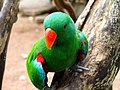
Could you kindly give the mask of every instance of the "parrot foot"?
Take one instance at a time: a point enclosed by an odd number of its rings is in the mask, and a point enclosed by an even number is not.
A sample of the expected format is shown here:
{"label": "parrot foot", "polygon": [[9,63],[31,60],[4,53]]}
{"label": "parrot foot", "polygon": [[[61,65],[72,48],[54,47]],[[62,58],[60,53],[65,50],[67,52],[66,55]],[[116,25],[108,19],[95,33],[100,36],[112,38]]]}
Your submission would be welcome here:
{"label": "parrot foot", "polygon": [[41,90],[52,90],[52,88],[51,88],[47,86],[46,86]]}
{"label": "parrot foot", "polygon": [[91,69],[77,65],[75,65],[71,67],[71,71],[72,70],[76,72],[79,72],[80,73],[84,71],[89,71]]}

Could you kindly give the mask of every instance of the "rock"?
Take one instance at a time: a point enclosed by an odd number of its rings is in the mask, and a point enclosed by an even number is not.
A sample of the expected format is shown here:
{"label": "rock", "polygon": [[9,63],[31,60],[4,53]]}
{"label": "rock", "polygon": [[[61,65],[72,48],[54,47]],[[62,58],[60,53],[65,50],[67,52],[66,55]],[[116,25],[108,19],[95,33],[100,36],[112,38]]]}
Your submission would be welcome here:
{"label": "rock", "polygon": [[48,78],[48,82],[47,83],[49,87],[50,87],[54,76],[55,72],[48,72],[47,76]]}
{"label": "rock", "polygon": [[19,78],[20,81],[26,80],[26,77],[23,75],[22,74]]}
{"label": "rock", "polygon": [[19,9],[22,15],[25,16],[32,16],[39,15],[47,11],[48,11],[54,7],[51,2],[50,0],[21,0],[20,2]]}
{"label": "rock", "polygon": [[29,16],[29,20],[30,22],[34,22],[34,17],[33,16]]}
{"label": "rock", "polygon": [[25,53],[23,53],[21,54],[22,58],[26,59],[28,55]]}

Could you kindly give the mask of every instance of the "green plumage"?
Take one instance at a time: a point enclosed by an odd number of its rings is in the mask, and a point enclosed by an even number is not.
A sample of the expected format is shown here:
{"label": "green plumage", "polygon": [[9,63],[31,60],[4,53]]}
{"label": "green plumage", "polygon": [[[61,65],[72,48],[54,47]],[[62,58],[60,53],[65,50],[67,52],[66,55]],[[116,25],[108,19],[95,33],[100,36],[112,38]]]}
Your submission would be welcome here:
{"label": "green plumage", "polygon": [[[79,57],[78,53],[82,50],[86,53],[83,53],[85,57],[88,51],[88,43],[86,38],[83,33],[77,30],[76,29],[73,20],[66,14],[59,12],[55,12],[57,13],[53,13],[46,17],[46,19],[44,21],[44,25],[45,31],[48,28],[50,28],[54,30],[57,34],[57,38],[56,38],[55,42],[52,47],[51,50],[46,47],[45,38],[46,37],[43,37],[35,43],[31,50],[27,59],[27,64],[26,62],[28,73],[28,74],[30,78],[33,83],[33,84],[39,88],[43,87],[42,84],[39,83],[43,81],[41,81],[40,76],[41,76],[38,67],[39,69],[39,64],[36,68],[35,65],[34,60],[35,60],[39,52],[40,53],[43,55],[43,56],[49,71],[58,72],[59,72],[74,65],[77,60]],[[84,39],[85,43],[81,40],[81,36],[82,34],[82,39]],[[41,87],[39,87],[36,85],[41,85]],[[83,44],[87,46],[83,47]],[[45,77],[47,76],[42,75]]]}

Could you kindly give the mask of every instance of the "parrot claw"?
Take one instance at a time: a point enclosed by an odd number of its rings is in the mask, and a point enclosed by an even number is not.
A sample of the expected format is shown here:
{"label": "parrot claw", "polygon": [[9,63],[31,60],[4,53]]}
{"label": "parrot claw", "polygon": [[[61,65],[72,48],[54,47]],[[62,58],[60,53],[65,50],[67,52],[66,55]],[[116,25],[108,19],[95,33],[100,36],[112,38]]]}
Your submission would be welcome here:
{"label": "parrot claw", "polygon": [[51,88],[47,86],[46,86],[41,90],[52,90],[52,88]]}
{"label": "parrot claw", "polygon": [[84,71],[89,71],[91,69],[77,65],[75,65],[71,67],[71,71],[72,70],[76,72],[79,72],[80,73]]}

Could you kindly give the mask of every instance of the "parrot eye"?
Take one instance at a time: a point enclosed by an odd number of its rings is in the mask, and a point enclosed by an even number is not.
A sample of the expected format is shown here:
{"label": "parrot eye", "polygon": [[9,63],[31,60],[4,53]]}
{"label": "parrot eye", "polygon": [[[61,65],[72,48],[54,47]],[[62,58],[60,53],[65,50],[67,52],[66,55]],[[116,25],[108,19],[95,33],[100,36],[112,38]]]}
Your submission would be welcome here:
{"label": "parrot eye", "polygon": [[64,25],[64,29],[68,26],[66,25],[68,24]]}

